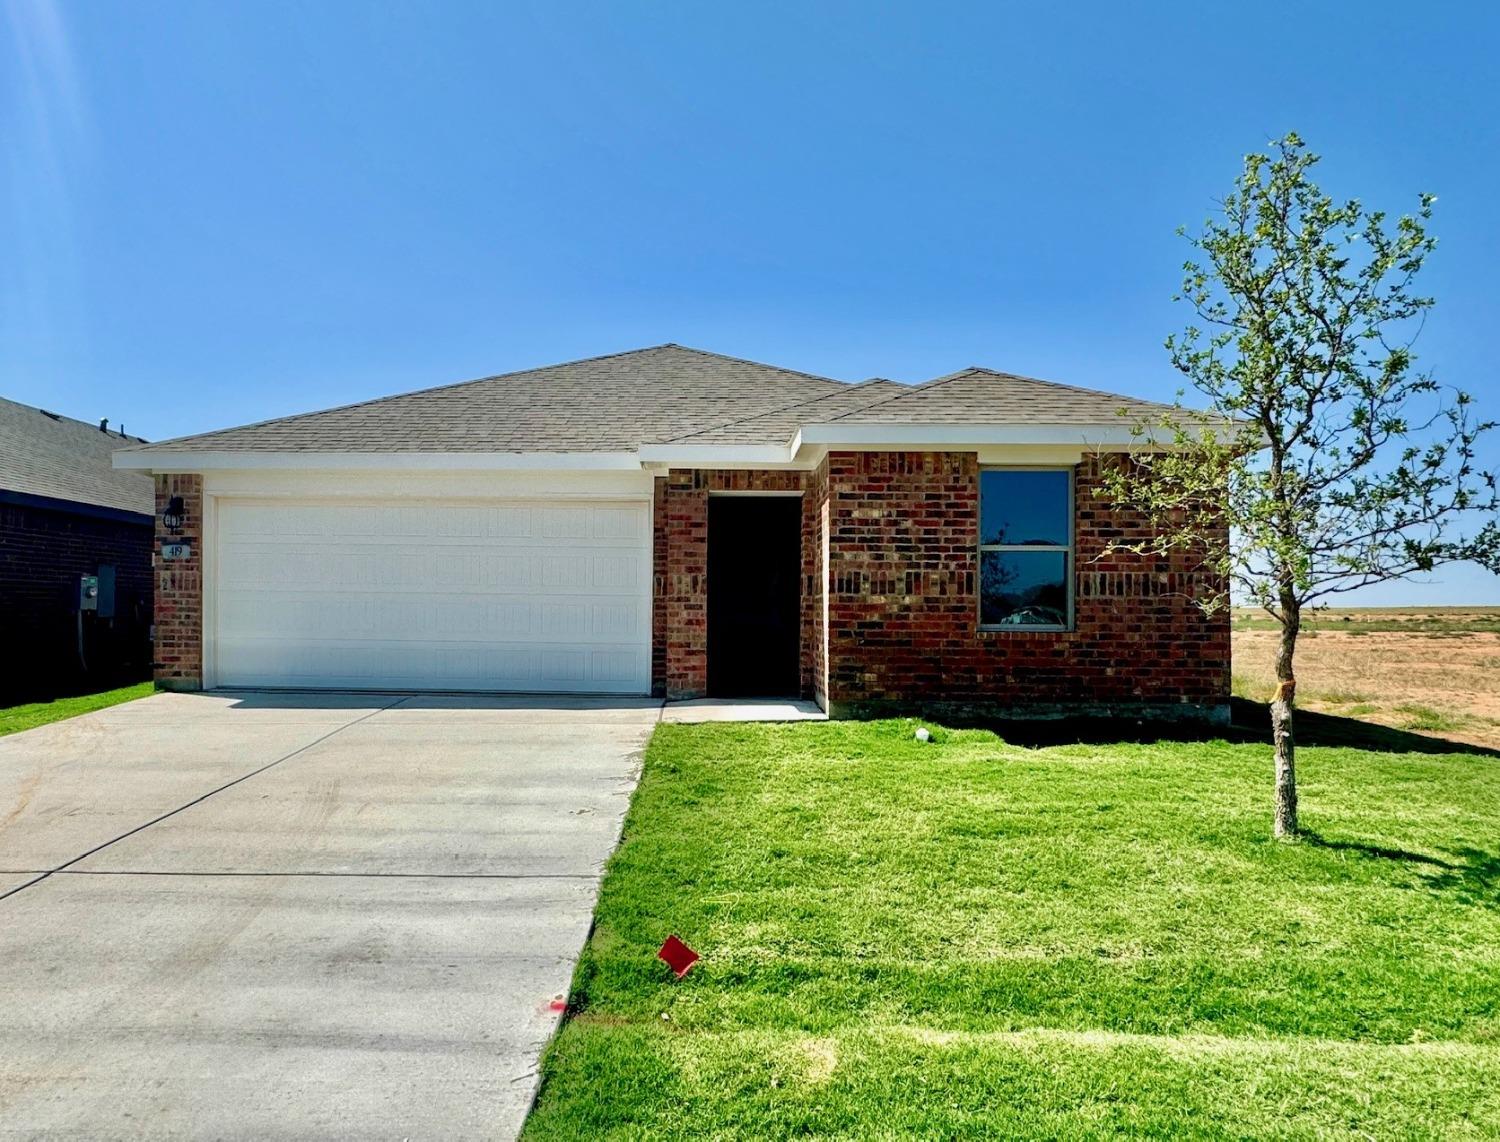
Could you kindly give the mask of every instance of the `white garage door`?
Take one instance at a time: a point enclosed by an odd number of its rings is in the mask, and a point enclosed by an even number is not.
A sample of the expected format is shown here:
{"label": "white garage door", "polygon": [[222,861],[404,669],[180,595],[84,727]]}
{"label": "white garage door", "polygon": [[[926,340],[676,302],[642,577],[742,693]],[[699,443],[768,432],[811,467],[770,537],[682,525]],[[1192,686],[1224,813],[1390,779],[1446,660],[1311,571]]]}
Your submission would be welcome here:
{"label": "white garage door", "polygon": [[647,693],[650,686],[650,623],[651,533],[649,505],[638,502],[350,502],[225,499],[218,501],[214,654],[219,685],[238,686]]}

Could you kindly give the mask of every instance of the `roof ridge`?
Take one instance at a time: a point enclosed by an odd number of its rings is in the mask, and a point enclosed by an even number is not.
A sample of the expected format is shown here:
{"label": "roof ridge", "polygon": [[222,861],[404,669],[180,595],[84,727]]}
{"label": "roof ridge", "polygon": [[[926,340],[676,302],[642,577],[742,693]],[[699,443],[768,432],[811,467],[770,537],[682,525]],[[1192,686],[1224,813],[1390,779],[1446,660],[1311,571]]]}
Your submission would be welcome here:
{"label": "roof ridge", "polygon": [[669,342],[652,348],[672,348],[713,358],[772,369],[779,372],[833,384],[848,385],[852,383],[834,378],[743,357],[725,354],[676,343]]}
{"label": "roof ridge", "polygon": [[938,387],[967,374],[970,370],[966,369],[961,372],[940,377],[913,385],[907,385],[901,382],[890,382],[901,385],[906,391],[895,394],[885,399],[859,409],[855,409],[830,419],[830,422],[847,418],[904,398],[916,392]]}
{"label": "roof ridge", "polygon": [[980,366],[971,365],[952,372],[935,377],[918,383],[912,386],[913,390],[925,388],[965,377],[978,372],[998,375],[996,371]]}
{"label": "roof ridge", "polygon": [[[38,406],[34,406],[11,398],[0,396],[0,402],[44,416],[52,421],[94,432],[101,432],[96,421],[85,420]],[[115,439],[145,443],[149,443],[145,438],[123,433],[116,429],[106,428],[101,433]]]}
{"label": "roof ridge", "polygon": [[1144,404],[1162,407],[1173,407],[1159,402],[1079,385],[996,370],[985,366],[971,365],[958,373],[942,379],[947,380],[975,373],[979,373],[1009,380],[1078,392],[1133,404]]}
{"label": "roof ridge", "polygon": [[871,410],[920,392],[928,391],[965,378],[980,375],[1054,389],[1061,389],[1105,398],[1118,402],[1120,406],[1144,406],[1166,408],[1170,406],[1120,394],[1006,372],[979,365],[970,365],[952,373],[940,376],[908,387],[907,391],[859,409],[851,410],[831,420],[839,420],[863,414]]}
{"label": "roof ridge", "polygon": [[[828,392],[783,406],[758,412],[705,427],[672,438],[665,443],[675,443],[684,442],[696,437],[770,416],[778,415],[806,405],[818,402],[841,394],[833,392]],[[851,391],[878,383],[897,383],[878,378],[872,378],[859,382],[834,382],[844,386],[846,391]]]}

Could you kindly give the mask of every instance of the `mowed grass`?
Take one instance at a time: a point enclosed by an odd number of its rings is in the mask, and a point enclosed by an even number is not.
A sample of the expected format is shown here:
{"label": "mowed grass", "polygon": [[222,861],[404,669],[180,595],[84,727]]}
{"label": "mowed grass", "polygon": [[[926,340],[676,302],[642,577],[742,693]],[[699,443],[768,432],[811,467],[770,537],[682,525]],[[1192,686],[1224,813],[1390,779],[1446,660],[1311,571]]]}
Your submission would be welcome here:
{"label": "mowed grass", "polygon": [[145,682],[129,686],[95,693],[4,707],[0,707],[0,736],[18,732],[147,696],[155,692],[153,683]]}
{"label": "mowed grass", "polygon": [[[1112,1132],[1212,1136],[1500,1136],[1500,762],[1493,757],[1308,748],[1299,753],[1305,822],[1322,840],[1291,845],[1269,841],[1270,757],[1265,745],[1199,741],[1022,749],[983,731],[940,731],[933,745],[912,741],[913,722],[658,727],[575,981],[570,1018],[544,1059],[544,1083],[528,1138],[1086,1136]],[[676,932],[705,957],[680,983],[654,957],[665,935]]]}

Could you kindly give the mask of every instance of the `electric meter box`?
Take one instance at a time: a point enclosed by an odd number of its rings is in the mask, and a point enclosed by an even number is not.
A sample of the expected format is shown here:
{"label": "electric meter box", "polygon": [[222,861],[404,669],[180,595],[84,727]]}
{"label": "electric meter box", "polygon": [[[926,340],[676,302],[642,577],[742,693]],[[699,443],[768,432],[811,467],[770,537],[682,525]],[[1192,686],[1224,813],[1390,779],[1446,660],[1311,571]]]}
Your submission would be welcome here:
{"label": "electric meter box", "polygon": [[103,619],[115,618],[116,570],[113,565],[100,565],[97,574],[80,576],[77,609],[82,612],[90,612]]}

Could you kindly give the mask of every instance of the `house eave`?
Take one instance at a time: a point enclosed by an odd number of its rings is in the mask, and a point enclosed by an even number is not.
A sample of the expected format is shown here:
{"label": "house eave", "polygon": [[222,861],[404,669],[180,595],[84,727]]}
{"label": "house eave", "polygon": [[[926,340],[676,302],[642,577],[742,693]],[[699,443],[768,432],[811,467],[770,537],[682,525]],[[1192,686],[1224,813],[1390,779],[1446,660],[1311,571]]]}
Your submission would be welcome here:
{"label": "house eave", "polygon": [[343,452],[175,451],[165,450],[120,450],[113,455],[114,468],[163,472],[198,472],[240,470],[405,470],[409,471],[456,470],[476,471],[493,470],[628,471],[639,471],[641,464],[636,454],[625,452],[385,452],[375,453]]}
{"label": "house eave", "polygon": [[1003,447],[1033,450],[1043,448],[1087,451],[1120,451],[1169,445],[1121,424],[1057,425],[854,424],[834,423],[805,425],[788,444],[643,444],[635,452],[368,452],[130,449],[114,452],[115,469],[184,473],[243,470],[465,471],[541,470],[546,471],[633,471],[670,468],[809,468],[830,450],[983,451]]}
{"label": "house eave", "polygon": [[105,505],[4,489],[0,489],[0,504],[7,504],[120,523],[150,526],[154,518],[151,512],[142,512]]}
{"label": "house eave", "polygon": [[1152,443],[1150,434],[1133,431],[1131,426],[1119,423],[1068,425],[1044,424],[936,424],[834,423],[804,425],[793,442],[793,452],[805,445],[819,445],[827,447],[856,446],[867,448],[969,450],[982,445],[1039,445],[1081,447],[1092,449],[1135,447]]}
{"label": "house eave", "polygon": [[666,443],[662,444],[642,444],[638,453],[640,464],[647,466],[699,468],[766,467],[786,467],[794,461],[793,452],[785,445],[690,445]]}

